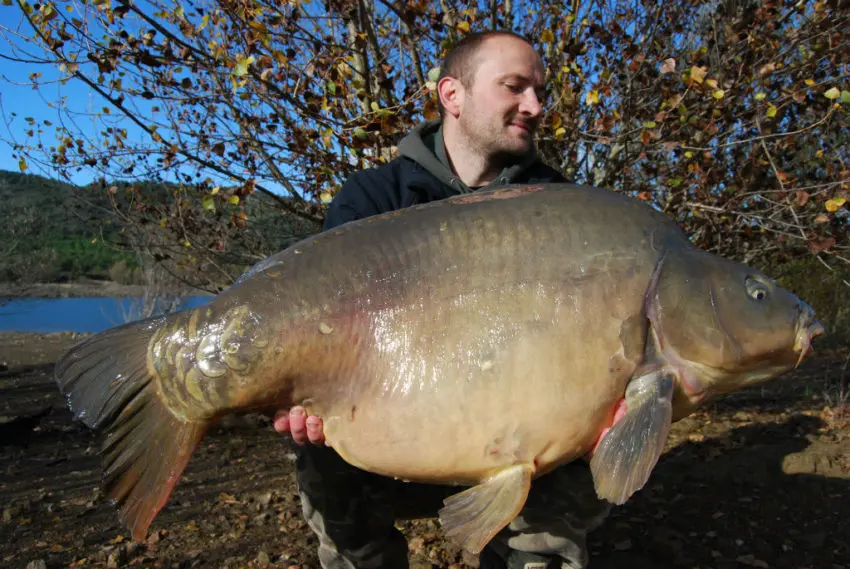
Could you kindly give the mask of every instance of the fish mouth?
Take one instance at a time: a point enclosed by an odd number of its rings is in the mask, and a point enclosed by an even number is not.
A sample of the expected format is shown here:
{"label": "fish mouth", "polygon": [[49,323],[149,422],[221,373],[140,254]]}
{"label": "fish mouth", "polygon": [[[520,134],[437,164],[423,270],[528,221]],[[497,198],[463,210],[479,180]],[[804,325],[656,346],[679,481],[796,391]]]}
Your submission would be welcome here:
{"label": "fish mouth", "polygon": [[818,321],[814,319],[814,313],[812,309],[805,305],[798,321],[794,344],[793,348],[795,353],[799,353],[795,366],[795,370],[813,351],[812,342],[814,338],[823,334],[825,330],[822,324]]}

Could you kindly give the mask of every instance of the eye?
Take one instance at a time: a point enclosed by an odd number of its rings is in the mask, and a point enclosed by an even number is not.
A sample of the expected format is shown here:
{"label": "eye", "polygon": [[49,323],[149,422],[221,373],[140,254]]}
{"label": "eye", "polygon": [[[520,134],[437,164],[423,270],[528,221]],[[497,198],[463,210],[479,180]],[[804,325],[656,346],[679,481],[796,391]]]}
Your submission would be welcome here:
{"label": "eye", "polygon": [[512,93],[517,94],[521,93],[524,89],[522,86],[514,84],[505,84],[506,88],[512,92]]}
{"label": "eye", "polygon": [[752,299],[758,301],[764,300],[768,295],[768,289],[766,285],[753,277],[748,277],[745,282],[748,296]]}

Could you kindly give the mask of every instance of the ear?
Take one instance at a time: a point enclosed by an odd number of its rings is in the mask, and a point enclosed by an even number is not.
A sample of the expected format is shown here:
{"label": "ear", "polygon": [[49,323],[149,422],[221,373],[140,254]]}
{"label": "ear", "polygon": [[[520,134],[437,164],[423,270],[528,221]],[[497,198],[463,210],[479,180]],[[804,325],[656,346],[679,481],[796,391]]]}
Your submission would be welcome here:
{"label": "ear", "polygon": [[452,77],[443,77],[437,84],[437,92],[441,103],[446,111],[455,118],[459,116],[463,103],[465,92],[463,87],[459,79]]}

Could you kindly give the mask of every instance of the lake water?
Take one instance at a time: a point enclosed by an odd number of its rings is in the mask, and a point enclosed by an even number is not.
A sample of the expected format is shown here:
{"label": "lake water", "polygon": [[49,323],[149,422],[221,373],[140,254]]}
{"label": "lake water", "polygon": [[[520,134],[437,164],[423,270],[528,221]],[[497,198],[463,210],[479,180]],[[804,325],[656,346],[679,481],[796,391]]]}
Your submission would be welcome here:
{"label": "lake water", "polygon": [[[42,298],[0,299],[0,331],[32,332],[41,333],[73,331],[83,333],[96,333],[138,318],[140,302],[138,298],[90,297],[76,298]],[[208,296],[182,298],[180,308],[189,308],[201,305],[213,298]]]}

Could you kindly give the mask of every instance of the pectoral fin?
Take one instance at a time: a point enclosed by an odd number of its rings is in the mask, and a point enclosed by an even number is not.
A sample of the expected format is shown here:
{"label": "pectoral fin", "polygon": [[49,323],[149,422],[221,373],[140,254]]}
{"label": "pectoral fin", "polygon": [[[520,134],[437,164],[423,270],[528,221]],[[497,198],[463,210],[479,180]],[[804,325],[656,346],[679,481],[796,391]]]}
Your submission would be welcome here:
{"label": "pectoral fin", "polygon": [[534,469],[531,465],[524,464],[508,467],[498,472],[483,482],[462,492],[451,496],[444,500],[445,505],[438,513],[444,529],[448,535],[472,554],[478,554],[490,540],[504,527],[513,520],[522,508],[527,498]]}
{"label": "pectoral fin", "polygon": [[626,392],[627,413],[619,422],[615,423],[604,437],[595,451],[590,463],[597,494],[601,498],[618,505],[625,503],[630,496],[645,485],[664,448],[672,421],[673,378],[664,372],[653,372],[631,380]]}

